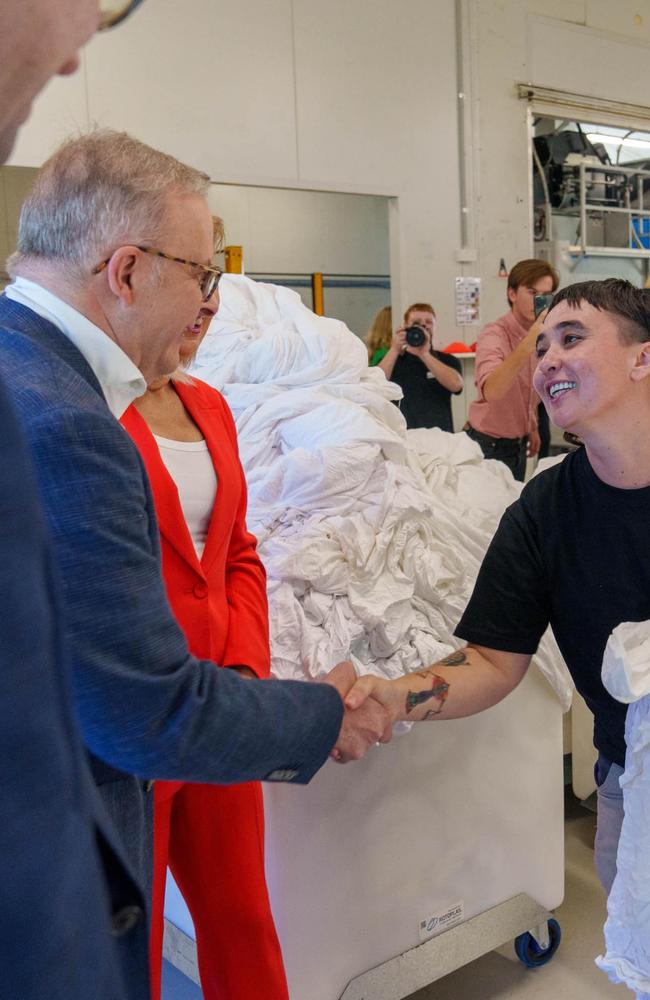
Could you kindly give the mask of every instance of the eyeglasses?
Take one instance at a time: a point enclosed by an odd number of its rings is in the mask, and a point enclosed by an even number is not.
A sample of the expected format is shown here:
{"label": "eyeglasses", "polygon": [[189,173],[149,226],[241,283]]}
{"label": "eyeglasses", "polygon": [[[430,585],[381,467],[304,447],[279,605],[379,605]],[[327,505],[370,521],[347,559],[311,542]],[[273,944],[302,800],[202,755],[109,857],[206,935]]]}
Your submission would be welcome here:
{"label": "eyeglasses", "polygon": [[[135,245],[137,249],[144,253],[160,257],[166,260],[190,266],[199,270],[200,274],[196,276],[202,296],[203,301],[208,301],[216,291],[223,273],[221,269],[204,265],[198,262],[173,256],[157,249],[143,246]],[[93,268],[91,274],[97,274],[104,270],[111,259],[112,254]]]}
{"label": "eyeglasses", "polygon": [[103,31],[113,27],[125,20],[144,0],[100,0],[99,6],[100,10],[100,19],[97,31]]}

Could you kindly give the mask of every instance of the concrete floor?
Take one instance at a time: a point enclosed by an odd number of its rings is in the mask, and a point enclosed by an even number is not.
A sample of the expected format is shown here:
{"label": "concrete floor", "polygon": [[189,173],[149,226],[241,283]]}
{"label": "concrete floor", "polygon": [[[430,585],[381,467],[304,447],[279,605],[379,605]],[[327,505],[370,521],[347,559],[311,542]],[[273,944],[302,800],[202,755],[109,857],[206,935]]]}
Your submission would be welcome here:
{"label": "concrete floor", "polygon": [[[594,958],[604,950],[602,930],[606,914],[604,894],[597,880],[593,864],[593,842],[596,816],[582,808],[572,795],[567,794],[566,813],[566,888],[565,901],[556,913],[562,932],[562,942],[556,955],[548,965],[536,970],[526,969],[509,949],[491,953],[413,995],[409,1000],[611,1000],[631,998],[632,994],[625,986],[613,986],[594,963]],[[163,972],[163,1000],[201,1000],[201,994],[197,987],[169,965]]]}

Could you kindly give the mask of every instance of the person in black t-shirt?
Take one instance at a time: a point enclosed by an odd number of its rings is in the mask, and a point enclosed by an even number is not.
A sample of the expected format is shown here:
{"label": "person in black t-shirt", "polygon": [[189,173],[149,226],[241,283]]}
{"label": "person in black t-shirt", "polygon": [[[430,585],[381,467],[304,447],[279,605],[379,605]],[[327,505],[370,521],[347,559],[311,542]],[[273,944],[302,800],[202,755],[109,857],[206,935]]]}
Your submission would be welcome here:
{"label": "person in black t-shirt", "polygon": [[[404,316],[404,325],[393,334],[391,345],[378,362],[388,379],[402,387],[403,399],[398,403],[406,420],[408,428],[437,427],[449,432],[454,432],[451,409],[451,394],[459,394],[463,388],[461,364],[457,358],[433,349],[432,344],[435,325],[435,311],[429,303],[415,303],[408,308]],[[424,339],[420,346],[411,346],[406,340],[406,329],[415,325],[423,331]]]}
{"label": "person in black t-shirt", "polygon": [[596,863],[602,883],[609,890],[616,871],[616,850],[623,814],[622,795],[618,782],[625,764],[625,706],[612,699],[601,683],[601,664],[610,631],[622,622],[650,620],[650,334],[650,292],[618,279],[586,282],[567,287],[555,296],[537,340],[534,385],[556,426],[579,436],[585,445],[533,479],[505,513],[485,557],[472,596],[455,633],[469,645],[427,669],[391,682],[368,676],[360,679],[348,696],[348,707],[355,707],[371,692],[383,702],[395,720],[448,719],[474,714],[498,702],[520,683],[546,627],[550,624],[577,687],[594,715],[594,743],[597,749],[598,816]]}

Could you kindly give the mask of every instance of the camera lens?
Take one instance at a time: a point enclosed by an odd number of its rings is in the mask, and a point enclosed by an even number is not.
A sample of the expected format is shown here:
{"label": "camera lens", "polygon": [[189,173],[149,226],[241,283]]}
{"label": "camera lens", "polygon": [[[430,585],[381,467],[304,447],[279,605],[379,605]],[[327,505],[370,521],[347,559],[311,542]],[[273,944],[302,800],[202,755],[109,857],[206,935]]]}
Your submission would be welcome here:
{"label": "camera lens", "polygon": [[405,335],[408,345],[412,347],[420,347],[425,341],[425,334],[422,328],[416,325],[413,325],[405,329]]}

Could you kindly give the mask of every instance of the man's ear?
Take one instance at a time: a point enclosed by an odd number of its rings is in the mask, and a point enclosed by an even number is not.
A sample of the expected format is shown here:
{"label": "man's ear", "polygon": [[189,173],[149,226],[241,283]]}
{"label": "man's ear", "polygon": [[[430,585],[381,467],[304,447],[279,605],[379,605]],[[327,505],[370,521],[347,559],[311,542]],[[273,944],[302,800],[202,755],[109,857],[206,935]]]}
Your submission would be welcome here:
{"label": "man's ear", "polygon": [[512,305],[515,299],[516,295],[516,290],[509,286],[508,285],[507,292],[508,302]]}
{"label": "man's ear", "polygon": [[636,357],[634,366],[630,373],[630,378],[634,381],[640,381],[650,377],[650,342],[646,342],[637,346],[639,347]]}
{"label": "man's ear", "polygon": [[124,246],[119,248],[113,253],[107,266],[107,278],[110,291],[126,305],[132,305],[134,292],[134,275],[141,255],[135,246]]}

